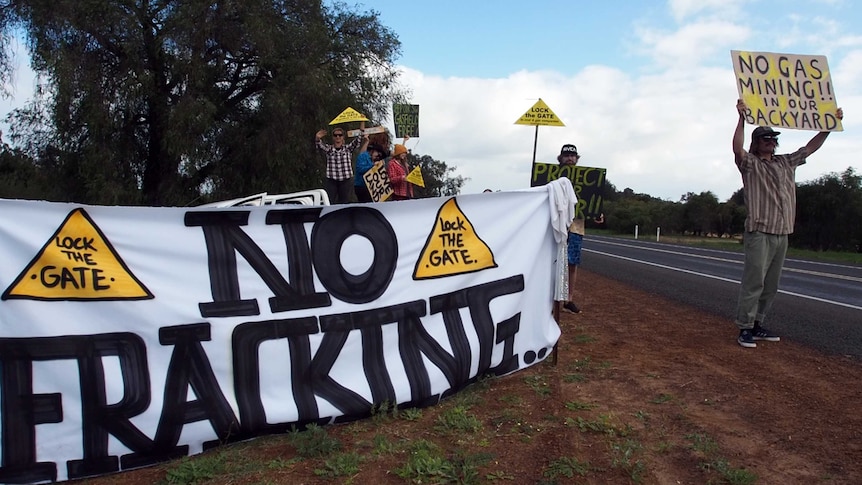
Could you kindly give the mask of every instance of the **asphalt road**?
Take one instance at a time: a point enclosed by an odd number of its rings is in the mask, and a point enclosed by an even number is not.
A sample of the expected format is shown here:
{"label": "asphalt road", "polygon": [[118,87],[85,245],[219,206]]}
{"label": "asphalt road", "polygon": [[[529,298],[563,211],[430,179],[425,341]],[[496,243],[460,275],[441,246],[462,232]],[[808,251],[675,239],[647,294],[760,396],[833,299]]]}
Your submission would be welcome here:
{"label": "asphalt road", "polygon": [[[733,322],[742,268],[743,254],[660,243],[642,239],[637,240],[588,235],[584,238],[582,268],[617,280],[633,286],[692,306],[727,319],[729,339],[737,333]],[[765,325],[783,338],[811,346],[828,354],[849,356],[862,361],[862,266],[788,259],[785,263],[779,291]],[[688,322],[679,322],[681,332]]]}

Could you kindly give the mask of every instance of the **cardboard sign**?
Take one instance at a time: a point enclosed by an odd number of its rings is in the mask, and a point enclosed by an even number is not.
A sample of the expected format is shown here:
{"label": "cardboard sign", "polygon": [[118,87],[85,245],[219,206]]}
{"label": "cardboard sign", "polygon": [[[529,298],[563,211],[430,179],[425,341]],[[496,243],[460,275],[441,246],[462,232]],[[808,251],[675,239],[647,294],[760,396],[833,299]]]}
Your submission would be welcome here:
{"label": "cardboard sign", "polygon": [[750,111],[746,116],[746,122],[754,125],[817,131],[843,131],[842,122],[834,116],[838,107],[826,57],[762,52],[731,51],[738,93]]}
{"label": "cardboard sign", "polygon": [[393,104],[393,111],[395,131],[396,138],[412,137],[411,138],[419,137],[419,105],[407,104]]}
{"label": "cardboard sign", "polygon": [[575,219],[595,218],[602,214],[606,169],[602,168],[587,167],[578,165],[564,165],[536,162],[532,164],[531,177],[531,187],[541,186],[559,178],[567,178],[571,181],[578,200],[575,210]]}
{"label": "cardboard sign", "polygon": [[359,136],[363,134],[371,134],[382,133],[386,131],[386,128],[382,126],[378,126],[374,127],[371,127],[363,129],[347,130],[347,137],[354,137]]}
{"label": "cardboard sign", "polygon": [[376,164],[363,175],[363,179],[370,194],[373,202],[381,202],[387,200],[393,193],[387,171],[386,170],[384,164]]}

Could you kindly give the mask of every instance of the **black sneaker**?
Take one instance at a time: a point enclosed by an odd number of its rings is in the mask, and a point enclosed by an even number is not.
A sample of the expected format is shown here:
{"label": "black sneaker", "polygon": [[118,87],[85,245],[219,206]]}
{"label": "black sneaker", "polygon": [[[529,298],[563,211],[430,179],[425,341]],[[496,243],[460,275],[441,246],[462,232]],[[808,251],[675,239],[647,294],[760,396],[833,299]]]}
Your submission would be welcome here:
{"label": "black sneaker", "polygon": [[566,311],[570,312],[575,314],[580,313],[580,309],[572,302],[569,301],[564,304],[563,307]]}
{"label": "black sneaker", "polygon": [[737,341],[742,347],[750,348],[754,348],[757,346],[751,329],[741,329]]}
{"label": "black sneaker", "polygon": [[755,341],[759,340],[763,341],[767,341],[776,342],[780,341],[780,337],[772,333],[766,329],[756,324],[751,331],[752,336]]}

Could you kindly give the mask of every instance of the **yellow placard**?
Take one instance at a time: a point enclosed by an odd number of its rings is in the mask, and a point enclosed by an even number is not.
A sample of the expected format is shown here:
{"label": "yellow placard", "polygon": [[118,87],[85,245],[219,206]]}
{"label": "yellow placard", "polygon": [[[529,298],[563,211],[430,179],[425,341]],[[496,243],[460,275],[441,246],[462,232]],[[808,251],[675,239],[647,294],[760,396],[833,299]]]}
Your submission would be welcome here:
{"label": "yellow placard", "polygon": [[731,51],[738,94],[750,111],[746,115],[746,122],[754,125],[816,131],[843,131],[842,122],[836,117],[837,103],[826,56],[818,56],[763,52]]}
{"label": "yellow placard", "polygon": [[388,199],[393,193],[388,175],[388,173],[382,163],[377,163],[362,176],[373,202],[382,202]]}
{"label": "yellow placard", "polygon": [[72,210],[56,232],[47,242],[29,265],[3,294],[2,299],[65,300],[135,300],[150,299],[154,296],[132,273],[91,218],[82,208]]}
{"label": "yellow placard", "polygon": [[539,100],[525,113],[514,124],[537,126],[555,126],[564,127],[564,124],[547,105],[540,97]]}
{"label": "yellow placard", "polygon": [[413,276],[414,280],[430,279],[469,273],[497,267],[492,251],[477,234],[473,226],[458,205],[455,198],[450,198],[438,211],[433,228],[415,265]]}
{"label": "yellow placard", "polygon": [[418,165],[404,178],[409,182],[421,187],[425,187],[424,180],[419,166]]}
{"label": "yellow placard", "polygon": [[366,117],[352,108],[348,106],[345,110],[328,124],[331,125],[355,121],[369,121]]}

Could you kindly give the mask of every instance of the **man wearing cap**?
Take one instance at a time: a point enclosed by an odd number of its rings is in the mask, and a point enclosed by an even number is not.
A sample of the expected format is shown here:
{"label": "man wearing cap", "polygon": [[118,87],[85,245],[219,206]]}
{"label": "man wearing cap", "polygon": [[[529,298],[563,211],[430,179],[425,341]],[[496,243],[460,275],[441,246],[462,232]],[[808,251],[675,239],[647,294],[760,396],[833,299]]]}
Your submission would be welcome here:
{"label": "man wearing cap", "polygon": [[[735,320],[740,332],[737,341],[742,347],[756,348],[756,341],[780,341],[779,337],[761,325],[772,304],[777,291],[788,243],[788,236],[794,229],[796,202],[795,169],[806,162],[806,158],[820,148],[829,134],[829,131],[819,132],[805,146],[790,154],[779,155],[775,154],[780,133],[767,126],[759,126],[753,130],[751,143],[748,151],[743,149],[745,116],[748,109],[741,99],[737,101],[738,121],[732,140],[735,162],[742,176],[744,200],[747,210],[744,239],[745,260]],[[843,119],[843,111],[840,107],[835,114],[839,120]]]}
{"label": "man wearing cap", "polygon": [[[585,219],[575,218],[569,227],[569,231],[567,243],[568,273],[569,286],[568,293],[568,298],[562,307],[567,311],[574,313],[580,313],[580,310],[573,301],[574,290],[577,273],[577,268],[580,264],[582,243],[583,237],[585,233]],[[572,144],[566,144],[562,146],[561,151],[557,158],[558,162],[561,166],[570,165],[577,165],[580,157],[577,150],[576,146]]]}

